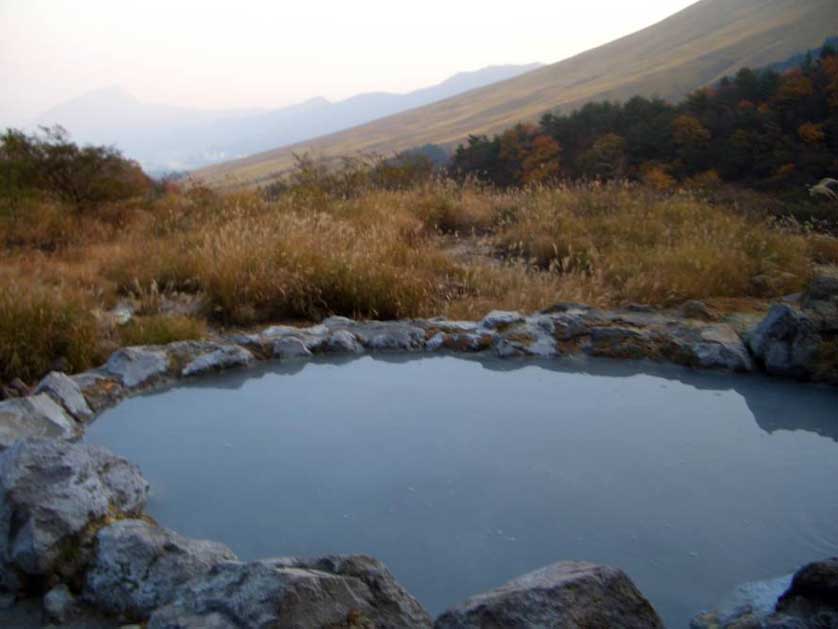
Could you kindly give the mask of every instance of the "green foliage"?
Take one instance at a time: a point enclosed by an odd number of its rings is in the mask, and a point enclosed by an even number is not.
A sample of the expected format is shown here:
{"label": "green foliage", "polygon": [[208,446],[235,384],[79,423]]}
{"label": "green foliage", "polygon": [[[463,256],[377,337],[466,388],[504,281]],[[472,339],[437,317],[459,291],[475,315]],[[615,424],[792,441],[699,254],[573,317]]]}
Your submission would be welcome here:
{"label": "green foliage", "polygon": [[388,159],[377,156],[341,159],[336,161],[315,158],[308,154],[295,155],[295,166],[288,175],[262,189],[263,194],[267,200],[275,200],[284,195],[293,194],[302,200],[325,202],[336,199],[348,199],[356,197],[374,189],[383,190],[401,190],[411,188],[431,180],[439,171],[439,164],[447,162],[447,152],[434,145],[426,145],[419,148],[402,152]]}
{"label": "green foliage", "polygon": [[108,202],[121,200],[143,194],[151,189],[151,181],[136,163],[126,159],[116,150],[109,147],[79,146],[69,141],[67,134],[61,127],[42,128],[40,135],[28,135],[19,130],[7,129],[0,137],[0,200],[5,209],[15,211],[32,196],[45,196],[85,208]]}

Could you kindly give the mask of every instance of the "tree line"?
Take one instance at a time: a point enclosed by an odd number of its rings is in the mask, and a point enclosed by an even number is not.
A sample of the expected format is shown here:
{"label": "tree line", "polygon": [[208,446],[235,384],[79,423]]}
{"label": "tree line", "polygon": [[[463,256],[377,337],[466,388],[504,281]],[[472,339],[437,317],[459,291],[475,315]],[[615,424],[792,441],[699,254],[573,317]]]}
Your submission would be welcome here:
{"label": "tree line", "polygon": [[568,115],[548,113],[536,124],[519,124],[495,136],[473,135],[457,149],[449,166],[449,173],[457,179],[473,178],[501,187],[518,186],[564,179],[643,179],[662,188],[690,178],[707,183],[728,181],[766,190],[813,183],[826,175],[838,178],[838,51],[827,43],[817,55],[807,54],[800,64],[786,71],[744,69],[712,86],[695,91],[677,105],[657,98],[635,97],[624,103],[601,102],[588,104]]}

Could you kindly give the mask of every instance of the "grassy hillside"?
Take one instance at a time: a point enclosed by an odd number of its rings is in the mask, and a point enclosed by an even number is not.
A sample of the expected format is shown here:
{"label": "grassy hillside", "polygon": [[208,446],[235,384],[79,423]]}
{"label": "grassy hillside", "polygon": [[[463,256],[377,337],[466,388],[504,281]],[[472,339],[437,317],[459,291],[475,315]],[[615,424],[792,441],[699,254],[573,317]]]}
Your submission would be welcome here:
{"label": "grassy hillside", "polygon": [[520,121],[537,120],[542,114],[559,106],[565,112],[593,100],[623,100],[635,95],[655,95],[674,100],[697,88],[745,66],[756,67],[783,60],[802,50],[820,45],[825,38],[838,32],[838,3],[833,0],[703,0],[677,14],[637,33],[569,59],[504,82],[308,142],[271,151],[197,171],[196,176],[213,185],[236,186],[263,183],[287,170],[293,162],[293,153],[308,152],[329,157],[375,152],[385,154],[429,143],[453,146],[472,133],[496,133]]}

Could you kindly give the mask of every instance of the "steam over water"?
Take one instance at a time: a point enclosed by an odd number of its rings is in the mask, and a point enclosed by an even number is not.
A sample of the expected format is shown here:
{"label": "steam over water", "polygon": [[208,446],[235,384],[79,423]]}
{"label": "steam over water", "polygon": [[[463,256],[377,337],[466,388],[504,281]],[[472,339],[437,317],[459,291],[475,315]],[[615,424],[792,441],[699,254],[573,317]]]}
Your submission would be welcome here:
{"label": "steam over water", "polygon": [[243,560],[270,556],[366,553],[382,559],[400,581],[434,614],[461,600],[528,571],[562,559],[584,559],[624,568],[670,627],[686,627],[692,614],[712,606],[736,584],[788,574],[805,562],[838,554],[838,391],[757,377],[691,372],[680,368],[610,361],[566,362],[484,361],[440,356],[408,359],[396,357],[275,365],[208,378],[164,392],[130,399],[101,415],[86,437],[139,464],[153,488],[149,511],[161,524],[186,535],[225,541]]}

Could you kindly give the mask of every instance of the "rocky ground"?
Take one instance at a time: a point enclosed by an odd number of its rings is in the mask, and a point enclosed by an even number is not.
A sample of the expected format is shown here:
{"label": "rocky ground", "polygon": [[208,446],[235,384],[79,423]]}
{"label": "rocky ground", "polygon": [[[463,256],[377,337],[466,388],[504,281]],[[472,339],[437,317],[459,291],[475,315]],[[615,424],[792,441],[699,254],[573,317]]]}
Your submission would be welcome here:
{"label": "rocky ground", "polygon": [[[149,487],[134,465],[99,448],[78,442],[86,425],[99,411],[128,395],[220,369],[245,366],[262,359],[303,359],[316,353],[491,351],[501,357],[585,355],[660,360],[694,367],[743,372],[761,370],[773,375],[838,384],[838,273],[828,269],[817,276],[805,294],[774,305],[763,318],[720,316],[699,302],[688,303],[677,313],[662,313],[640,306],[618,311],[604,311],[576,304],[560,304],[528,317],[516,312],[493,312],[477,323],[438,319],[391,322],[358,322],[336,316],[312,327],[273,326],[258,332],[227,335],[216,339],[120,349],[101,368],[74,375],[52,372],[29,394],[0,402],[0,625],[116,626],[141,622],[152,628],[223,627],[440,627],[661,627],[656,612],[624,573],[612,568],[571,561],[550,566],[472,598],[433,619],[376,559],[363,556],[274,559],[242,563],[221,543],[188,539],[158,526],[143,513]],[[838,627],[838,559],[804,567],[778,601],[766,609],[742,604],[735,613],[717,610],[695,620],[694,627]]]}

